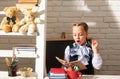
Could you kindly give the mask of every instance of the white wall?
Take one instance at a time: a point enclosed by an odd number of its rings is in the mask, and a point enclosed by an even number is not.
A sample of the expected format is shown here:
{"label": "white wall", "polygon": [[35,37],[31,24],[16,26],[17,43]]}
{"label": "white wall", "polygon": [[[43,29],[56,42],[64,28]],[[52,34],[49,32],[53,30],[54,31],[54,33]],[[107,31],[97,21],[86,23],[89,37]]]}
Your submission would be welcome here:
{"label": "white wall", "polygon": [[71,33],[71,27],[72,23],[74,23],[84,21],[88,23],[89,27],[89,36],[91,36],[95,38],[99,41],[99,51],[101,54],[103,58],[103,65],[101,69],[98,73],[101,74],[120,74],[120,34],[120,0],[48,0],[47,6],[47,38],[60,38],[61,31],[62,32],[66,32],[68,38],[72,38]]}

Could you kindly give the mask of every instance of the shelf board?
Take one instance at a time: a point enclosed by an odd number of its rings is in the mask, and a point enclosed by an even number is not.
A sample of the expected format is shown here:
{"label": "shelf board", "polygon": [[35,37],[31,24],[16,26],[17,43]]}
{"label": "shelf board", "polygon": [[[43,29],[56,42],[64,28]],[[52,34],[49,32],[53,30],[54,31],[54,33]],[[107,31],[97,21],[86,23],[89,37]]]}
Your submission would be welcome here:
{"label": "shelf board", "polygon": [[[13,51],[11,50],[0,50],[0,57],[12,57]],[[17,57],[22,58],[37,58],[37,54],[28,54],[24,53],[26,54],[16,54]]]}
{"label": "shelf board", "polygon": [[[6,71],[0,71],[0,79],[38,79],[36,78],[37,74],[34,72],[31,73],[33,74],[29,77],[23,77],[19,75],[14,77],[12,77],[8,76],[8,72]],[[19,74],[19,73],[18,72],[18,74]]]}
{"label": "shelf board", "polygon": [[0,15],[5,15],[5,12],[4,11],[0,11]]}
{"label": "shelf board", "polygon": [[36,36],[37,34],[37,32],[35,32],[35,33],[30,35],[26,33],[27,34],[22,34],[18,32],[17,33],[13,32],[9,32],[7,33],[2,30],[0,30],[0,35],[15,35],[24,36],[22,35],[31,36]]}

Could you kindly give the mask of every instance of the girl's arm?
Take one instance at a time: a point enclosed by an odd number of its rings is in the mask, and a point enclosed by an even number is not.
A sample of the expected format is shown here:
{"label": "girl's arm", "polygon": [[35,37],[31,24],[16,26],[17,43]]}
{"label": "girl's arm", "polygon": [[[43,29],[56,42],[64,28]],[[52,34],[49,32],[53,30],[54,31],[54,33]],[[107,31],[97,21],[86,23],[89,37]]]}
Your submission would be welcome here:
{"label": "girl's arm", "polygon": [[69,55],[70,47],[68,45],[65,50],[64,56],[64,60],[68,62],[69,62]]}
{"label": "girl's arm", "polygon": [[93,56],[92,63],[94,68],[96,69],[100,69],[102,65],[102,59],[100,55],[101,54],[93,54]]}
{"label": "girl's arm", "polygon": [[92,63],[94,68],[96,69],[100,69],[102,65],[102,58],[99,53],[98,50],[98,44],[97,40],[92,40],[92,44],[93,56]]}

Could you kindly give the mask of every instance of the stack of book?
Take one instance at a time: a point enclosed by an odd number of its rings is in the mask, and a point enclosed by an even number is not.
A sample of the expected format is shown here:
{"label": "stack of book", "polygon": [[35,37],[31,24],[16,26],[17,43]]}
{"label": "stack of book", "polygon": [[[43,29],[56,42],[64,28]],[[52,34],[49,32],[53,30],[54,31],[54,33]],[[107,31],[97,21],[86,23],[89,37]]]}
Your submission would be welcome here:
{"label": "stack of book", "polygon": [[26,56],[31,57],[35,56],[33,57],[36,57],[36,47],[31,45],[17,45],[13,47],[13,51],[14,55],[21,57]]}
{"label": "stack of book", "polygon": [[24,54],[28,53],[31,54],[35,54],[35,50],[36,52],[35,47],[14,47],[14,52],[17,54]]}
{"label": "stack of book", "polygon": [[50,71],[50,79],[66,79],[66,75],[64,69],[62,68],[51,68]]}

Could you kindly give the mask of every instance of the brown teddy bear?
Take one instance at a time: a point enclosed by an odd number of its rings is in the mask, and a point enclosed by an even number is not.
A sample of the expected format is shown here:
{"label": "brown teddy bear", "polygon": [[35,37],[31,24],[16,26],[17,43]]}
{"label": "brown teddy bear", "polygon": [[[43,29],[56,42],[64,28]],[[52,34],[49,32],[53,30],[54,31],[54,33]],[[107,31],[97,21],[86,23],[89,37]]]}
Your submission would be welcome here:
{"label": "brown teddy bear", "polygon": [[0,29],[1,29],[5,32],[17,32],[19,28],[16,24],[19,22],[19,18],[16,16],[19,11],[17,8],[18,7],[5,7],[4,10],[6,16],[5,16],[1,22]]}
{"label": "brown teddy bear", "polygon": [[23,14],[24,14],[24,18],[20,21],[19,25],[20,27],[19,32],[23,34],[27,33],[30,34],[30,35],[35,33],[36,29],[36,23],[40,23],[40,19],[37,18],[36,20],[37,9],[39,8],[25,9],[26,8],[22,9],[24,8],[20,9]]}

